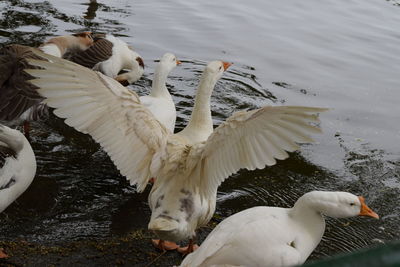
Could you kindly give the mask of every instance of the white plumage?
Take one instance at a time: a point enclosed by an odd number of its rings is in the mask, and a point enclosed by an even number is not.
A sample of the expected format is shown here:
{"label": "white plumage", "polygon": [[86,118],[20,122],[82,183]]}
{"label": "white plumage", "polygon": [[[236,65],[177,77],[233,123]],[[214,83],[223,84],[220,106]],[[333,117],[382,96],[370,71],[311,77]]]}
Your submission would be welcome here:
{"label": "white plumage", "polygon": [[[2,212],[22,194],[30,185],[36,173],[36,161],[34,153],[28,141],[23,134],[6,126],[0,124],[0,213]],[[9,257],[8,256],[1,247],[0,249],[0,259]]]}
{"label": "white plumage", "polygon": [[325,229],[325,223],[323,215],[339,218],[351,217],[359,215],[364,215],[379,219],[377,214],[367,207],[363,198],[344,192],[333,192],[313,191],[302,196],[296,203],[293,208],[261,207],[254,207],[235,214],[222,221],[208,236],[199,249],[185,258],[180,267],[236,266],[259,267],[272,267],[302,265],[321,240]]}
{"label": "white plumage", "polygon": [[[107,34],[105,39],[109,41],[113,44],[112,51],[112,55],[110,58],[95,65],[93,69],[99,71],[108,76],[114,78],[118,81],[126,81],[131,84],[135,82],[140,79],[144,71],[144,67],[143,62],[140,55],[130,47],[127,43],[116,37],[112,35]],[[123,69],[127,69],[128,72],[121,74],[118,73]]]}
{"label": "white plumage", "polygon": [[0,125],[0,202],[0,213],[5,209],[21,195],[28,187],[31,183],[36,173],[36,160],[32,149],[29,143],[23,134],[6,126]]}
{"label": "white plumage", "polygon": [[136,184],[138,191],[142,191],[150,178],[155,177],[156,181],[149,195],[149,204],[152,211],[149,228],[154,231],[163,239],[175,241],[193,237],[196,229],[209,221],[215,210],[216,196],[218,185],[231,174],[242,168],[262,168],[275,163],[274,158],[284,159],[288,156],[285,151],[294,151],[299,147],[294,142],[307,142],[312,141],[307,135],[321,130],[308,122],[319,122],[316,113],[326,110],[322,108],[300,107],[266,107],[246,112],[238,112],[213,131],[210,104],[210,97],[216,83],[230,64],[219,61],[214,61],[208,64],[201,78],[191,119],[187,127],[177,134],[173,134],[157,121],[148,109],[142,105],[139,97],[122,86],[113,79],[64,60],[40,54],[53,62],[29,60],[30,64],[44,68],[25,71],[37,78],[30,82],[39,87],[39,93],[47,98],[48,105],[54,108],[57,116],[64,118],[67,124],[82,132],[90,134],[104,148],[120,171],[132,184]]}
{"label": "white plumage", "polygon": [[176,66],[180,64],[180,60],[179,62],[174,55],[170,53],[165,53],[161,59],[155,71],[152,83],[152,87],[150,95],[140,97],[141,103],[150,110],[157,120],[173,134],[175,127],[176,116],[176,112],[175,105],[171,96],[166,86],[166,81],[169,74]]}

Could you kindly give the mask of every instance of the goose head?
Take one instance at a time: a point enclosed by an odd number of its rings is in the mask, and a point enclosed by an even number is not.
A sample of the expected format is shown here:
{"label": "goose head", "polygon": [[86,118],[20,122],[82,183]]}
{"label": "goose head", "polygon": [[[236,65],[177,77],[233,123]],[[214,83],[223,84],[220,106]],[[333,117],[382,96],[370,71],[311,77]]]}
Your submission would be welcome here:
{"label": "goose head", "polygon": [[308,202],[310,206],[319,212],[326,215],[330,217],[339,218],[345,218],[359,216],[367,216],[378,219],[380,217],[367,206],[363,197],[354,195],[350,193],[346,192],[332,192],[314,191],[306,194],[301,198],[299,200],[303,198]]}
{"label": "goose head", "polygon": [[81,50],[85,50],[86,49],[92,45],[93,45],[94,41],[91,32],[82,32],[74,34],[72,36],[76,37],[78,45]]}
{"label": "goose head", "polygon": [[114,78],[123,85],[126,86],[135,82],[140,79],[144,72],[144,62],[142,58],[139,54],[132,50],[129,50],[130,55],[129,56],[129,63],[126,65],[129,65],[128,71],[119,75]]}
{"label": "goose head", "polygon": [[166,86],[166,81],[169,74],[177,65],[181,64],[181,62],[180,61],[176,59],[176,56],[170,53],[165,53],[161,58],[159,61],[158,65],[157,65],[154,73],[154,77],[152,83],[152,88],[151,95],[154,97],[170,97],[168,90]]}
{"label": "goose head", "polygon": [[[202,78],[202,82],[204,80],[209,82],[215,85],[215,84],[222,76],[225,70],[226,71],[232,64],[232,63],[221,61],[211,61],[206,67],[203,73]],[[212,88],[214,87],[213,85]]]}
{"label": "goose head", "polygon": [[200,99],[204,97],[208,99],[210,97],[213,90],[217,82],[222,76],[225,70],[227,70],[232,63],[221,61],[211,61],[206,67],[201,77],[197,94],[201,96],[199,100],[195,100],[202,102]]}
{"label": "goose head", "polygon": [[158,71],[162,70],[161,69],[168,74],[170,72],[178,65],[179,65],[182,63],[178,60],[177,60],[175,55],[171,53],[165,53],[160,60],[160,61],[157,67]]}

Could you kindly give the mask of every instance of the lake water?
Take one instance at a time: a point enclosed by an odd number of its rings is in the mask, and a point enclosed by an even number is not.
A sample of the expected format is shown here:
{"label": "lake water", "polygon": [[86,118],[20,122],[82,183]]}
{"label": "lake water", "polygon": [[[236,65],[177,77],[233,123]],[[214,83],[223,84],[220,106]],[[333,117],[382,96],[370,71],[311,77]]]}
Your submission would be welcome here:
{"label": "lake water", "polygon": [[[0,2],[0,44],[18,43],[28,45],[37,45],[51,36],[86,30],[111,33],[120,37],[133,46],[144,58],[146,67],[144,77],[130,88],[145,94],[150,86],[156,59],[166,52],[173,52],[183,63],[174,70],[168,82],[178,110],[177,131],[185,125],[191,112],[196,87],[203,68],[208,61],[220,59],[234,63],[216,86],[211,103],[215,126],[238,110],[256,108],[266,105],[306,105],[332,108],[329,112],[321,115],[323,134],[315,137],[317,143],[302,146],[302,150],[273,167],[255,171],[242,171],[225,181],[220,188],[215,220],[220,220],[238,211],[258,205],[290,207],[298,197],[310,190],[342,190],[365,196],[369,205],[382,217],[379,221],[366,218],[342,219],[329,219],[325,237],[311,257],[315,259],[399,239],[400,235],[400,45],[400,2],[379,0],[239,1],[235,0],[169,1],[124,0],[104,1],[89,5],[88,1],[77,0],[59,1],[33,1],[12,0]],[[0,217],[3,221],[0,226],[1,238],[11,240],[18,238],[51,244],[86,238],[100,238],[125,234],[135,229],[146,228],[150,213],[147,203],[147,194],[137,194],[117,171],[104,152],[89,137],[79,134],[54,117],[47,122],[33,124],[32,143],[38,162],[38,170],[34,182],[27,192]]]}

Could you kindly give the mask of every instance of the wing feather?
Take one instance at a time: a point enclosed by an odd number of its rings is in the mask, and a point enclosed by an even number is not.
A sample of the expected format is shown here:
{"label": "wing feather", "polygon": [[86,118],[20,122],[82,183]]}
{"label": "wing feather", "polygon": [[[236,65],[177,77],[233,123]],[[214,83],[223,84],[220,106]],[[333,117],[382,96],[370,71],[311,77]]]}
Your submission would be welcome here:
{"label": "wing feather", "polygon": [[26,58],[41,58],[32,53],[32,48],[20,45],[10,45],[0,49],[0,120],[11,121],[18,118],[29,108],[40,103],[43,99],[36,91],[37,88],[26,81],[32,77],[22,70],[28,66]]}
{"label": "wing feather", "polygon": [[141,103],[137,95],[131,92],[112,79],[71,62],[40,53],[34,52],[49,61],[32,60],[28,59],[29,64],[43,68],[41,69],[25,69],[27,73],[36,78],[30,81],[33,85],[39,87],[38,92],[46,98],[46,103],[55,109],[54,113],[65,120],[66,124],[82,132],[91,135],[93,139],[99,143],[108,154],[122,175],[126,176],[131,184],[136,184],[139,191],[142,191],[151,175],[149,171],[152,159],[155,153],[164,147],[167,137],[170,133],[165,129]]}
{"label": "wing feather", "polygon": [[222,181],[232,174],[243,168],[251,170],[258,168],[259,169],[276,164],[276,159],[284,159],[288,157],[288,152],[292,152],[300,148],[297,143],[308,143],[314,141],[308,135],[321,132],[320,128],[309,123],[319,123],[318,113],[328,110],[323,108],[319,108],[295,106],[285,106],[277,107],[267,106],[256,110],[237,112],[225,122],[215,129],[208,139],[203,148],[201,164],[204,174],[202,184],[204,192],[211,192],[217,188]]}

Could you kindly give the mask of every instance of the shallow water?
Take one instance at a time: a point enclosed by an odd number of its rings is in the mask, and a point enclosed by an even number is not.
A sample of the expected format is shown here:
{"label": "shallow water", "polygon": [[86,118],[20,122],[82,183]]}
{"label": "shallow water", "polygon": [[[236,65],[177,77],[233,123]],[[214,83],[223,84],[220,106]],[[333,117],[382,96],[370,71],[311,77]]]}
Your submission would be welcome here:
{"label": "shallow water", "polygon": [[[219,220],[241,210],[258,205],[290,207],[300,195],[311,190],[343,190],[366,196],[369,205],[382,217],[378,222],[367,218],[341,219],[329,219],[324,240],[312,255],[313,259],[397,239],[400,235],[400,143],[400,108],[398,104],[400,81],[400,9],[398,1],[368,0],[252,1],[251,5],[244,1],[171,1],[99,1],[98,5],[79,0],[57,1],[0,1],[0,44],[19,43],[29,45],[37,45],[50,36],[85,30],[113,33],[133,45],[146,61],[145,77],[130,88],[144,94],[150,86],[156,59],[166,52],[173,52],[184,63],[174,70],[168,82],[178,110],[177,131],[185,125],[190,114],[197,83],[202,70],[209,60],[222,59],[234,63],[215,88],[212,99],[212,109],[215,126],[236,111],[266,105],[294,104],[328,107],[333,110],[321,115],[323,134],[315,137],[317,143],[302,146],[302,150],[273,167],[255,171],[242,171],[225,181],[220,188],[215,220]],[[34,182],[27,192],[0,217],[3,221],[0,226],[1,238],[10,239],[20,238],[52,244],[89,237],[108,237],[112,235],[121,235],[138,228],[146,228],[150,213],[147,203],[147,194],[137,194],[118,172],[104,152],[88,137],[69,128],[55,117],[46,122],[33,124],[32,145],[37,156],[38,170]]]}

